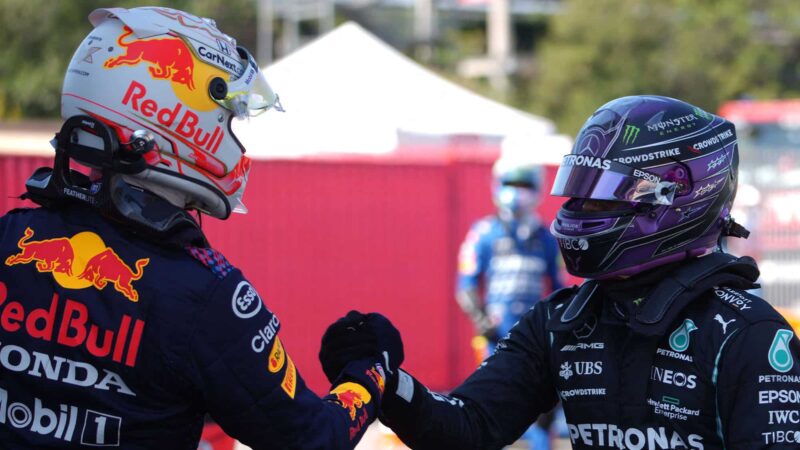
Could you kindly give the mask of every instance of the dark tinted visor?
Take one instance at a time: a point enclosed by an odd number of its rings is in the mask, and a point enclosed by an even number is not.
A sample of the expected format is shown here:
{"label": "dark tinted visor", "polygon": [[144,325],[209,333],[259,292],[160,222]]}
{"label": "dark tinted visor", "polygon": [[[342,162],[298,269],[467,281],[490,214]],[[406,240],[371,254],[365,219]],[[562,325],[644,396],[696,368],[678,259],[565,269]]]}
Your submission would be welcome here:
{"label": "dark tinted visor", "polygon": [[571,154],[565,156],[560,166],[552,188],[551,195],[575,198],[621,201],[667,205],[671,205],[673,200],[676,189],[676,183],[661,180],[660,176],[644,170],[633,168],[613,160],[584,155],[578,155]]}

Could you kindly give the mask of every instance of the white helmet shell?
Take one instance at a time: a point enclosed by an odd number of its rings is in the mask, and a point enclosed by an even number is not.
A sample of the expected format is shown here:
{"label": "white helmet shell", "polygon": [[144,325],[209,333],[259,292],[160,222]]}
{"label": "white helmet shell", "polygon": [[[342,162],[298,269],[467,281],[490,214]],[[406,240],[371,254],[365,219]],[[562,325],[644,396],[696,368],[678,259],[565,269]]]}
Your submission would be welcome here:
{"label": "white helmet shell", "polygon": [[81,43],[71,60],[64,80],[61,112],[64,119],[79,115],[88,115],[102,121],[115,131],[121,143],[130,142],[134,131],[145,130],[153,136],[155,150],[145,154],[147,169],[137,175],[124,175],[125,181],[148,190],[182,208],[198,210],[218,218],[227,218],[231,212],[247,212],[241,201],[251,164],[231,127],[232,119],[256,114],[272,107],[279,107],[277,97],[268,86],[249,53],[236,45],[235,40],[217,29],[213,21],[168,8],[144,7],[132,9],[112,8],[94,10],[88,18],[95,28]]}

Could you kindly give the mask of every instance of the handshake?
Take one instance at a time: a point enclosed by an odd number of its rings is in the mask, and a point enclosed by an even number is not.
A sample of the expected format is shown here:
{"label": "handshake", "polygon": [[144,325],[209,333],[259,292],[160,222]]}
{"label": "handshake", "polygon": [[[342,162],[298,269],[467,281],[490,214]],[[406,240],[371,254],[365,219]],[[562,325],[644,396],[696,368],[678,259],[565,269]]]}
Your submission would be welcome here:
{"label": "handshake", "polygon": [[400,333],[388,319],[382,315],[377,313],[364,314],[354,310],[329,326],[322,338],[319,358],[324,372],[329,381],[334,385],[338,383],[347,365],[352,362],[363,360],[368,360],[380,363],[385,370],[386,383],[387,389],[395,386],[397,382],[398,370],[404,359],[404,351]]}

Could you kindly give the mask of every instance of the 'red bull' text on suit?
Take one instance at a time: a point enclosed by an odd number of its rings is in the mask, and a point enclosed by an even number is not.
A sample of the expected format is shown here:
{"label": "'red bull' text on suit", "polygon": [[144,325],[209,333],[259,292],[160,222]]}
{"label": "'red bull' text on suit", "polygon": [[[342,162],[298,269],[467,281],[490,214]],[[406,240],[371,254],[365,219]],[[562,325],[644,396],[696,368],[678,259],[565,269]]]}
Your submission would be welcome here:
{"label": "'red bull' text on suit", "polygon": [[382,366],[367,360],[350,363],[328,396],[321,399],[307,388],[279,336],[280,323],[241,272],[229,264],[219,252],[209,248],[199,228],[190,228],[166,240],[150,241],[87,207],[73,204],[64,208],[17,209],[0,218],[0,443],[3,448],[58,448],[195,449],[206,412],[230,434],[255,448],[352,448],[376,414],[383,388]]}

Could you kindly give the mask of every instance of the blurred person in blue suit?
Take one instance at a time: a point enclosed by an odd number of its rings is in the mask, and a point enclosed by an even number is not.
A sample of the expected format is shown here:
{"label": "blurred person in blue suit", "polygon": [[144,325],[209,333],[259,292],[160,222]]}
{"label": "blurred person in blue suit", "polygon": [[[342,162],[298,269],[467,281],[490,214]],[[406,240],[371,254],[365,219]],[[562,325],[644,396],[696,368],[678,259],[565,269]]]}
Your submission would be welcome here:
{"label": "blurred person in blue suit", "polygon": [[[530,308],[551,291],[563,287],[559,275],[557,242],[542,224],[537,212],[544,173],[540,166],[512,156],[501,156],[493,166],[493,201],[497,208],[497,213],[480,219],[473,224],[460,248],[456,299],[474,325],[477,332],[472,344],[479,362],[489,356],[498,343]],[[550,449],[548,427],[552,421],[552,414],[546,414],[522,436],[535,450]]]}

